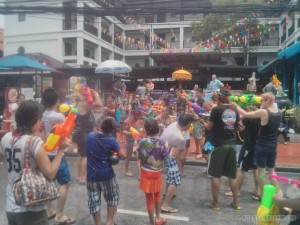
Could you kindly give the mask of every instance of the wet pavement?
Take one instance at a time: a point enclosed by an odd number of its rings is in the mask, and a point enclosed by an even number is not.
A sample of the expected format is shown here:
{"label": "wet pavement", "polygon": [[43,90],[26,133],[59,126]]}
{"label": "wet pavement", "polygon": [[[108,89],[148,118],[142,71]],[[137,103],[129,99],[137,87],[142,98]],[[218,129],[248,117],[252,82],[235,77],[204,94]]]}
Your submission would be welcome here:
{"label": "wet pavement", "polygon": [[[222,183],[220,191],[220,202],[221,212],[216,212],[205,207],[203,203],[211,201],[211,194],[210,179],[206,176],[205,167],[199,166],[186,166],[186,176],[182,179],[182,183],[177,192],[177,196],[172,202],[172,206],[179,209],[179,213],[171,214],[167,224],[175,225],[252,225],[256,222],[249,220],[248,216],[254,216],[260,203],[252,199],[248,192],[253,189],[253,181],[251,172],[247,173],[245,183],[241,190],[240,204],[243,210],[237,211],[229,207],[231,199],[223,194],[229,190],[228,180],[222,177]],[[121,225],[138,225],[149,224],[147,214],[144,194],[138,188],[137,166],[135,161],[130,162],[130,167],[133,173],[133,177],[126,177],[124,174],[124,161],[121,161],[118,165],[114,166],[120,188],[120,202],[115,219],[116,224]],[[76,174],[76,158],[72,157],[67,157],[68,162],[71,170],[72,182],[65,209],[65,213],[70,216],[76,218],[78,225],[93,225],[92,216],[89,214],[87,204],[87,194],[86,187],[78,184],[75,180]],[[5,213],[5,192],[7,180],[7,172],[6,165],[0,165],[0,225],[7,225]],[[102,212],[102,224],[105,224],[106,218],[106,204],[103,199]],[[299,176],[294,174],[284,174],[284,176],[293,177]],[[285,190],[286,185],[282,184]],[[54,224],[53,219],[50,224]]]}

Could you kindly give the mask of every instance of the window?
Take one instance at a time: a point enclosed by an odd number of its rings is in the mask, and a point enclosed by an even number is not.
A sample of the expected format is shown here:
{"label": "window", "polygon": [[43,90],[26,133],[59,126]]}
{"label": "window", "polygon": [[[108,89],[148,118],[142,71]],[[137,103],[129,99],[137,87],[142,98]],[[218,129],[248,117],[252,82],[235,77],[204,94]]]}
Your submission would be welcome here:
{"label": "window", "polygon": [[257,57],[250,57],[249,60],[249,66],[257,66]]}
{"label": "window", "polygon": [[72,54],[72,47],[71,43],[66,42],[65,45],[65,56],[71,56]]}
{"label": "window", "polygon": [[23,22],[26,21],[26,14],[24,13],[19,13],[18,16],[18,20],[19,22]]}
{"label": "window", "polygon": [[84,52],[84,57],[90,58],[90,51],[87,49],[85,49]]}

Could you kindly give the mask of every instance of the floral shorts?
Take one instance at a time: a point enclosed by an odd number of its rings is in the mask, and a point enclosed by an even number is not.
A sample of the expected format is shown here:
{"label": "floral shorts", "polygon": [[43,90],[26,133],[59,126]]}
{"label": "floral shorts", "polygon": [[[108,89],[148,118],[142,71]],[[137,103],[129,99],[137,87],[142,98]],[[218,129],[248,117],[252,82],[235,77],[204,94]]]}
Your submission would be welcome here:
{"label": "floral shorts", "polygon": [[193,135],[195,139],[197,139],[201,140],[203,137],[204,131],[205,131],[203,126],[201,125],[199,121],[195,121],[197,122],[193,122],[194,129],[193,130]]}

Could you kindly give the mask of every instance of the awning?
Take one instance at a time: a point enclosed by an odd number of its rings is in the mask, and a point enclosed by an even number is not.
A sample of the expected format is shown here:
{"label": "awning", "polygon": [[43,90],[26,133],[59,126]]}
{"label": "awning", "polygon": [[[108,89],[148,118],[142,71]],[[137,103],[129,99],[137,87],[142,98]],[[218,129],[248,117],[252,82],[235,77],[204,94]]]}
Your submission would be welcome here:
{"label": "awning", "polygon": [[283,59],[277,58],[273,60],[272,61],[265,65],[264,65],[258,69],[259,74],[260,73],[263,74],[267,72],[285,60]]}
{"label": "awning", "polygon": [[298,43],[294,44],[286,49],[278,53],[277,55],[279,59],[288,59],[298,54],[299,52],[300,54],[300,42],[296,42]]}

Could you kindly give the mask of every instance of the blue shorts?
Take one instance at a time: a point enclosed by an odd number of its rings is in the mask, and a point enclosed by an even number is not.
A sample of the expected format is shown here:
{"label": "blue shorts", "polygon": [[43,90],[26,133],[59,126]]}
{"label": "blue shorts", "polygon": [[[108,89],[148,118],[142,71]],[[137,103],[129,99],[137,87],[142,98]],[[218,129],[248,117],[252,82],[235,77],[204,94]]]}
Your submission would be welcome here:
{"label": "blue shorts", "polygon": [[167,176],[166,180],[167,184],[171,185],[180,186],[181,184],[181,177],[178,166],[176,160],[176,158],[168,158],[166,164],[166,176]]}
{"label": "blue shorts", "polygon": [[[60,186],[61,185],[62,185],[70,183],[71,179],[70,173],[67,161],[63,155],[63,157],[61,163],[55,178]],[[51,162],[53,160],[55,156],[49,156]]]}
{"label": "blue shorts", "polygon": [[261,168],[274,168],[277,154],[277,146],[263,146],[259,144],[257,144],[255,145],[254,154],[254,159],[253,164]]}

